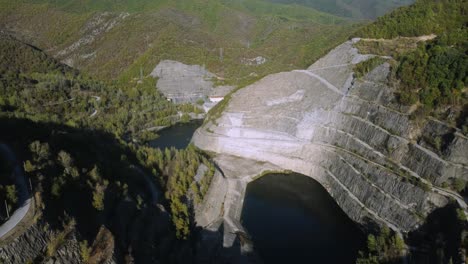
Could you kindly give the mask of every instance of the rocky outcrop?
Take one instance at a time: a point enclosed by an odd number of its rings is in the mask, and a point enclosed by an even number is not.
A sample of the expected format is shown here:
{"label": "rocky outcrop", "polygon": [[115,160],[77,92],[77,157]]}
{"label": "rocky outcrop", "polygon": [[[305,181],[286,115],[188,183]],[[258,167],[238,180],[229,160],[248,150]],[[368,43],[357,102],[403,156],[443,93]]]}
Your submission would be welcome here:
{"label": "rocky outcrop", "polygon": [[94,57],[96,56],[96,50],[90,48],[94,42],[119,24],[129,16],[129,13],[120,13],[102,12],[104,13],[95,14],[83,27],[80,31],[81,37],[66,48],[59,51],[54,55],[66,64],[73,67],[76,64]]}
{"label": "rocky outcrop", "polygon": [[68,234],[66,239],[63,244],[58,247],[53,257],[46,259],[44,257],[48,245],[54,238],[54,232],[46,225],[41,220],[39,222],[33,225],[25,232],[23,234],[6,245],[0,246],[0,258],[5,264],[28,263],[34,261],[39,261],[42,263],[81,263],[79,244],[74,232]]}
{"label": "rocky outcrop", "polygon": [[[197,65],[187,65],[180,62],[169,60],[162,60],[151,73],[152,77],[158,78],[157,85],[158,89],[163,93],[165,97],[175,103],[197,103],[197,101],[202,100],[209,103],[208,97],[222,98],[231,91],[234,87],[230,86],[216,86],[214,82],[217,78],[216,75],[208,71],[204,67]],[[208,109],[214,105],[209,105]]]}
{"label": "rocky outcrop", "polygon": [[[199,224],[203,226],[216,221],[215,215],[220,215],[224,222],[224,229],[234,233],[243,228],[239,223],[240,215],[228,211],[232,208],[242,207],[243,197],[247,183],[253,179],[252,175],[259,174],[267,167],[279,170],[289,170],[309,176],[321,183],[341,207],[353,220],[364,224],[370,221],[389,226],[396,231],[403,233],[417,228],[429,212],[448,203],[449,198],[454,198],[466,208],[459,196],[438,186],[449,179],[458,178],[468,179],[466,138],[455,130],[453,140],[447,140],[444,153],[437,153],[417,140],[429,132],[411,120],[409,110],[399,106],[394,97],[394,90],[388,83],[390,64],[385,62],[358,80],[353,73],[354,65],[374,55],[360,55],[353,45],[358,39],[342,44],[307,69],[270,75],[255,83],[234,93],[228,105],[218,119],[209,121],[195,133],[193,141],[198,148],[217,153],[220,171],[230,170],[232,162],[251,160],[249,172],[225,173],[212,181],[214,187],[207,195],[206,202],[210,210],[200,213]],[[225,231],[224,247],[233,245],[233,238]],[[229,197],[237,195],[235,207]],[[234,160],[226,155],[239,157]]]}

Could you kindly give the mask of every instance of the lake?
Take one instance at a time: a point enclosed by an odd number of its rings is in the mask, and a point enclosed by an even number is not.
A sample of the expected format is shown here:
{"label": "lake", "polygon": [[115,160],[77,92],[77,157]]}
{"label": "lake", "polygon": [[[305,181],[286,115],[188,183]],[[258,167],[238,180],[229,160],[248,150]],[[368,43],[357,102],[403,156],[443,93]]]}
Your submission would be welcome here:
{"label": "lake", "polygon": [[284,263],[344,263],[355,263],[358,250],[365,246],[366,236],[352,220],[346,215],[322,186],[311,178],[298,174],[269,174],[248,184],[242,215],[242,223],[249,233],[254,245],[254,249],[267,264]]}
{"label": "lake", "polygon": [[174,125],[164,129],[158,132],[159,136],[158,138],[149,142],[149,144],[151,147],[164,149],[165,148],[175,147],[177,149],[182,149],[186,148],[189,144],[196,129],[202,126],[203,120],[193,120],[186,123],[178,123]]}

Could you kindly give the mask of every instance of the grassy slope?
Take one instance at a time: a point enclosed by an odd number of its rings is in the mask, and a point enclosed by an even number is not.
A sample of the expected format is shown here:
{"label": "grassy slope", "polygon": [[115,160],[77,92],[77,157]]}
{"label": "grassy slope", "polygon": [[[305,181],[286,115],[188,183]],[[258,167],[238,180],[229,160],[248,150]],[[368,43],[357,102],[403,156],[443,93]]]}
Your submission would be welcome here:
{"label": "grassy slope", "polygon": [[[272,4],[260,0],[238,1],[222,1],[206,0],[188,1],[184,0],[172,1],[88,1],[66,0],[59,1],[31,0],[13,4],[6,0],[0,0],[0,26],[15,32],[20,32],[23,38],[52,54],[64,49],[83,37],[82,27],[98,12],[109,10],[117,12],[131,12],[130,16],[111,30],[95,39],[94,43],[78,48],[70,57],[74,58],[97,51],[95,58],[75,60],[75,66],[89,73],[106,78],[116,78],[126,82],[139,75],[140,66],[146,74],[162,59],[173,59],[188,63],[205,64],[209,70],[227,78],[229,83],[241,84],[250,82],[257,77],[247,77],[253,72],[261,76],[274,72],[307,66],[335,45],[347,38],[357,25],[347,20],[316,11],[312,9],[292,5]],[[268,59],[267,63],[258,67],[246,66],[241,63],[242,58],[251,58],[262,55]],[[224,49],[224,61],[219,60],[219,47]]]}
{"label": "grassy slope", "polygon": [[283,3],[296,4],[313,8],[325,12],[345,17],[350,17],[360,19],[373,19],[386,13],[400,6],[408,5],[414,2],[413,0],[396,0],[392,1],[386,0],[347,0],[341,1],[319,0],[266,0],[269,1],[279,3]]}

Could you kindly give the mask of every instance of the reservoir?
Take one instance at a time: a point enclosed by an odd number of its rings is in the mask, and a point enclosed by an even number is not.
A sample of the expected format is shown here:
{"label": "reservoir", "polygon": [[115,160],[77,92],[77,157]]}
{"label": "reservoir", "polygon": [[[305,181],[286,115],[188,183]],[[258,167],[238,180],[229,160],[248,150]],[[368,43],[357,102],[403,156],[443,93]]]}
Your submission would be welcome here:
{"label": "reservoir", "polygon": [[194,133],[196,129],[202,125],[203,120],[193,120],[186,123],[178,123],[174,125],[164,129],[158,132],[159,136],[158,138],[149,142],[149,144],[151,147],[164,149],[174,147],[177,149],[182,149],[186,148],[189,144]]}
{"label": "reservoir", "polygon": [[343,263],[355,263],[358,254],[358,250],[365,246],[366,237],[356,224],[346,215],[322,186],[311,178],[298,174],[269,174],[248,184],[242,214],[242,223],[250,235],[254,245],[254,249],[267,264],[286,263]]}

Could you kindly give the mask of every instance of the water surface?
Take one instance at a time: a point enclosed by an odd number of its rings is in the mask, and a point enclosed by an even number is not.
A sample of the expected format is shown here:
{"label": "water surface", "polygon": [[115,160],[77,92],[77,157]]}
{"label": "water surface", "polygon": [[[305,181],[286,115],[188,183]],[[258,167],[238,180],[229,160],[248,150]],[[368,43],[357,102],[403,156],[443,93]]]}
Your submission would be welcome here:
{"label": "water surface", "polygon": [[196,129],[202,125],[203,120],[194,120],[187,123],[178,123],[174,125],[164,129],[158,132],[159,136],[158,138],[149,142],[149,144],[151,147],[164,149],[165,148],[175,147],[177,149],[182,149],[186,148],[189,144],[194,133]]}
{"label": "water surface", "polygon": [[357,252],[365,243],[365,235],[349,217],[343,212],[333,199],[319,183],[308,177],[297,174],[270,174],[250,183],[247,188],[242,215],[242,221],[251,236],[256,251],[267,264],[286,263],[341,263],[355,263]]}

